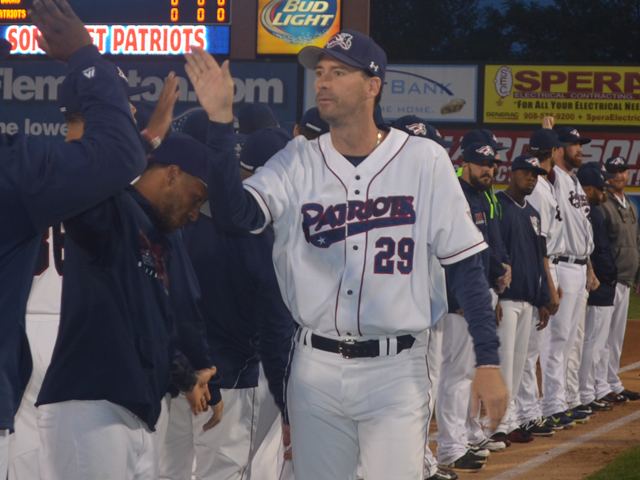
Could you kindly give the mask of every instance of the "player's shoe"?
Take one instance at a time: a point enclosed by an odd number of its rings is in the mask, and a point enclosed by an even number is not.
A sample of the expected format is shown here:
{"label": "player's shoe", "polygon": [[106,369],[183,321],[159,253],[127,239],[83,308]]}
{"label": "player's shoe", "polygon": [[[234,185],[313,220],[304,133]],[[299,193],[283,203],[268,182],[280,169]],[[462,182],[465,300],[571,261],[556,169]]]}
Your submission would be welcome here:
{"label": "player's shoe", "polygon": [[510,432],[507,436],[512,443],[528,443],[534,440],[533,435],[520,427]]}
{"label": "player's shoe", "polygon": [[631,401],[635,401],[640,400],[640,393],[638,392],[633,391],[625,389],[619,394]]}
{"label": "player's shoe", "polygon": [[520,426],[520,428],[535,437],[536,436],[549,437],[555,435],[555,430],[548,424],[544,418],[538,418],[525,423]]}
{"label": "player's shoe", "polygon": [[630,400],[625,396],[614,392],[612,392],[608,393],[610,394],[605,395],[602,399],[612,404],[618,404],[625,403]]}
{"label": "player's shoe", "polygon": [[507,446],[505,442],[492,440],[493,439],[486,438],[481,442],[477,444],[471,444],[470,447],[472,449],[485,449],[491,452],[497,452],[505,449]]}
{"label": "player's shoe", "polygon": [[443,465],[439,465],[439,467],[456,471],[465,472],[475,472],[480,470],[485,466],[486,459],[477,456],[468,449],[464,455],[453,462],[449,464]]}
{"label": "player's shoe", "polygon": [[430,477],[426,477],[425,480],[458,480],[458,475],[454,471],[444,468],[438,467],[436,473]]}
{"label": "player's shoe", "polygon": [[576,424],[583,424],[588,422],[589,420],[589,415],[586,414],[578,411],[574,408],[572,409],[568,409],[568,410],[564,412],[566,416],[573,420]]}
{"label": "player's shoe", "polygon": [[594,400],[594,401],[589,404],[589,405],[594,412],[603,411],[609,411],[613,409],[612,405],[608,402],[604,400]]}
{"label": "player's shoe", "polygon": [[476,456],[484,458],[485,460],[489,457],[491,453],[489,449],[473,445],[468,445],[468,450],[470,450]]}
{"label": "player's shoe", "polygon": [[575,425],[575,421],[571,418],[567,416],[564,412],[559,412],[552,415],[547,418],[551,425],[554,430],[569,429]]}
{"label": "player's shoe", "polygon": [[594,412],[590,405],[580,405],[571,410],[573,410],[584,414],[585,414],[589,416],[593,414]]}
{"label": "player's shoe", "polygon": [[508,448],[511,444],[510,440],[507,438],[507,434],[503,432],[496,432],[489,438],[493,441],[496,442],[500,442],[504,443]]}

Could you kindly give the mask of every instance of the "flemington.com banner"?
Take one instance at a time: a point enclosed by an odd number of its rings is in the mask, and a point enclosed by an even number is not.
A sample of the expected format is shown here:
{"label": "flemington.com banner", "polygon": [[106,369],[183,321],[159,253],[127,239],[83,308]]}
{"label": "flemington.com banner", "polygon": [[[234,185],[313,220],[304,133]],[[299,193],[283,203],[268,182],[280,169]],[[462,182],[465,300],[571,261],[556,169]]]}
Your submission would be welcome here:
{"label": "flemington.com banner", "polygon": [[588,66],[495,65],[487,65],[485,68],[483,121],[487,123],[516,124],[538,124],[545,115],[553,115],[559,123],[565,123],[574,125],[621,126],[640,126],[640,67]]}

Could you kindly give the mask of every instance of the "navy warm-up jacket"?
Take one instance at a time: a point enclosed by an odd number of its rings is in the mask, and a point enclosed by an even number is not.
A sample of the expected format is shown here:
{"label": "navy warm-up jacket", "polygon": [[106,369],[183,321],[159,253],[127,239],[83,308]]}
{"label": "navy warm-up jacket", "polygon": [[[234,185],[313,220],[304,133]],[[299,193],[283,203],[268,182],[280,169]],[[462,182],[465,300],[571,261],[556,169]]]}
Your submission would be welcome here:
{"label": "navy warm-up jacket", "polygon": [[123,188],[144,169],[145,161],[143,147],[133,120],[123,84],[114,65],[104,60],[94,46],[87,46],[77,51],[68,61],[68,76],[73,79],[85,121],[85,131],[82,140],[69,143],[46,143],[37,138],[18,135],[0,135],[0,264],[0,429],[13,429],[13,419],[31,372],[31,358],[25,330],[25,311],[40,245],[41,235],[49,225],[57,223],[102,201]]}

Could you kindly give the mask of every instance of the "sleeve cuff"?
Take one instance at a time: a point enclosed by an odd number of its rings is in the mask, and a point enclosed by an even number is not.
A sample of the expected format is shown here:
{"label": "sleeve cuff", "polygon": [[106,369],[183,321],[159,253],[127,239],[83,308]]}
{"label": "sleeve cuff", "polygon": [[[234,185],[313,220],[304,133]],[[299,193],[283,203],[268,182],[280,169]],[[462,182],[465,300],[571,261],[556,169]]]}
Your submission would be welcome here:
{"label": "sleeve cuff", "polygon": [[439,257],[440,265],[450,265],[456,263],[480,252],[488,248],[487,244],[483,240],[481,242],[466,248],[458,252],[452,254],[445,257]]}
{"label": "sleeve cuff", "polygon": [[258,204],[263,213],[265,219],[265,223],[257,229],[251,231],[250,233],[254,234],[258,234],[265,230],[265,229],[272,221],[272,216],[266,201],[258,191],[253,187],[245,183],[244,186],[245,190],[249,192],[254,198]]}

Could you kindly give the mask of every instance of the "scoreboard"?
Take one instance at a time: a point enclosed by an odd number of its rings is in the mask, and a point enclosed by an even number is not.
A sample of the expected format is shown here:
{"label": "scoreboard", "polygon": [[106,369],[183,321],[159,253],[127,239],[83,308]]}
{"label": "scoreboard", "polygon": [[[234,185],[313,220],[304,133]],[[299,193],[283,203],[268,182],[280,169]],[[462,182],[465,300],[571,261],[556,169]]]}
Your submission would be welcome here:
{"label": "scoreboard", "polygon": [[[69,0],[70,5],[85,24],[95,43],[102,53],[121,55],[178,55],[189,51],[190,46],[195,45],[215,54],[229,54],[229,44],[232,0]],[[0,37],[5,38],[12,44],[12,54],[43,54],[37,45],[37,29],[31,24],[28,12],[33,0],[0,0]]]}

